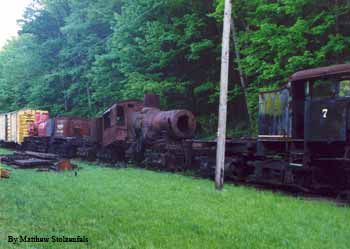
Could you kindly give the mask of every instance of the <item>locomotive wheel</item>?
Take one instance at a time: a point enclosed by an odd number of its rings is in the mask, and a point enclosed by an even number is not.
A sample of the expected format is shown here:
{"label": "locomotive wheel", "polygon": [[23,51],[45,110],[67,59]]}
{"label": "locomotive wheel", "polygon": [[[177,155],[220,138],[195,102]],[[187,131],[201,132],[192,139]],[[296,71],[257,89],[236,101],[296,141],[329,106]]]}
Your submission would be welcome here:
{"label": "locomotive wheel", "polygon": [[145,159],[145,146],[143,138],[142,131],[138,131],[136,136],[135,140],[130,147],[131,156],[131,159],[137,163],[142,163]]}
{"label": "locomotive wheel", "polygon": [[350,190],[348,191],[344,191],[340,192],[337,196],[337,200],[345,202],[350,202]]}
{"label": "locomotive wheel", "polygon": [[232,160],[229,165],[225,170],[229,171],[228,172],[224,174],[236,181],[239,181],[244,182],[252,169],[247,165],[245,160],[243,159],[245,158],[238,158],[233,160]]}

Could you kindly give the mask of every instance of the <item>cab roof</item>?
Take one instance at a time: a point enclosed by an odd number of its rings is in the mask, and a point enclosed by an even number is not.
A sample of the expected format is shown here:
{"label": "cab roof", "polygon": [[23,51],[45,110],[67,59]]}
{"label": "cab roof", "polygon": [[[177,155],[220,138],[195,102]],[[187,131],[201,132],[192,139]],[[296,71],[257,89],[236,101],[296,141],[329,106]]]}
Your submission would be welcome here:
{"label": "cab roof", "polygon": [[109,107],[103,114],[104,115],[109,112],[117,105],[135,104],[142,104],[143,102],[143,101],[135,99],[132,99],[128,100],[120,101],[116,102]]}
{"label": "cab roof", "polygon": [[289,78],[290,82],[298,81],[302,80],[320,78],[336,75],[343,74],[350,74],[350,64],[337,64],[339,65],[335,65],[326,67],[322,67],[311,69],[301,71],[297,72],[294,74]]}

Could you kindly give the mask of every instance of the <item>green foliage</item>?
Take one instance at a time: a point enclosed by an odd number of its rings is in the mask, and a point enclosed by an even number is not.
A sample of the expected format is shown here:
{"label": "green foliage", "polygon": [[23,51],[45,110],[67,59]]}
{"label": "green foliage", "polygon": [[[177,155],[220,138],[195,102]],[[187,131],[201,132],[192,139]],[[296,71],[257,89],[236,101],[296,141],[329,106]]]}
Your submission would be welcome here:
{"label": "green foliage", "polygon": [[[153,91],[161,95],[163,108],[186,108],[192,110],[198,118],[204,133],[215,134],[219,89],[222,19],[224,0],[201,1],[167,0],[61,0],[33,0],[34,4],[29,7],[20,21],[21,28],[19,37],[11,41],[0,51],[0,111],[8,111],[28,107],[48,109],[53,114],[71,114],[94,117],[115,101],[127,98],[141,98],[145,92]],[[247,128],[247,115],[240,115],[245,107],[235,55],[233,45],[231,58],[236,62],[231,64],[229,92],[229,105],[235,105],[229,111],[229,130],[232,134],[255,133],[259,90],[279,87],[285,84],[292,73],[301,69],[350,61],[350,7],[347,0],[338,0],[334,3],[326,0],[283,0],[279,1],[263,0],[236,0],[234,4],[233,16],[236,24],[240,61],[247,86],[248,107],[252,117],[251,128]]]}
{"label": "green foliage", "polygon": [[[239,0],[234,3],[234,17],[237,25],[240,50],[242,57],[241,61],[244,72],[249,82],[248,93],[249,108],[251,113],[257,113],[258,90],[267,86],[281,86],[286,84],[289,76],[298,70],[320,66],[349,62],[350,58],[349,50],[350,46],[349,18],[350,6],[347,1],[340,0],[335,3],[324,0],[318,1],[306,0],[284,0],[280,1],[260,0],[249,1]],[[216,10],[212,15],[221,23],[224,0],[217,0],[216,5]],[[253,114],[253,120],[255,125],[257,116]]]}

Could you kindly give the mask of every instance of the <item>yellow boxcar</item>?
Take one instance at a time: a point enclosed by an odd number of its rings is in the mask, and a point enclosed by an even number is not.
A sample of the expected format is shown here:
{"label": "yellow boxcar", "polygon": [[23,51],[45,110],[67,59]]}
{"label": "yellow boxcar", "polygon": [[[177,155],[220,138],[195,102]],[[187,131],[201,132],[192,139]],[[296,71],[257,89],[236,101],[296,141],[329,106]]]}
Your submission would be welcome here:
{"label": "yellow boxcar", "polygon": [[6,137],[7,137],[6,141],[8,142],[12,142],[20,144],[22,143],[25,137],[29,136],[29,128],[31,124],[35,122],[35,114],[37,113],[44,114],[48,114],[48,112],[47,111],[39,110],[26,109],[15,112],[7,113],[6,118],[7,124],[7,132]]}

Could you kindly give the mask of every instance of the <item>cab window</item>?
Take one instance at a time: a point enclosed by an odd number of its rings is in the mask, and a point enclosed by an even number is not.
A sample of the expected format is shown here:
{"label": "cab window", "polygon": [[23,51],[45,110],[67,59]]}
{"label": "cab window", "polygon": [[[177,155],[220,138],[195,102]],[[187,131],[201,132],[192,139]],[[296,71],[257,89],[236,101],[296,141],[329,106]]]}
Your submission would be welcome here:
{"label": "cab window", "polygon": [[350,97],[350,80],[343,80],[339,82],[339,97]]}
{"label": "cab window", "polygon": [[319,99],[337,97],[350,97],[350,80],[329,79],[325,79],[323,80],[317,80],[313,82],[312,87],[312,97],[315,98]]}
{"label": "cab window", "polygon": [[111,121],[110,116],[111,112],[110,111],[108,112],[103,115],[104,130],[105,129],[107,129],[111,127]]}
{"label": "cab window", "polygon": [[117,106],[117,113],[116,120],[116,124],[121,126],[125,125],[125,114],[123,106]]}
{"label": "cab window", "polygon": [[325,80],[321,79],[323,80],[318,80],[314,81],[311,85],[311,90],[312,98],[317,99],[330,98],[334,96],[335,96],[336,91],[335,86],[333,81],[329,80]]}

